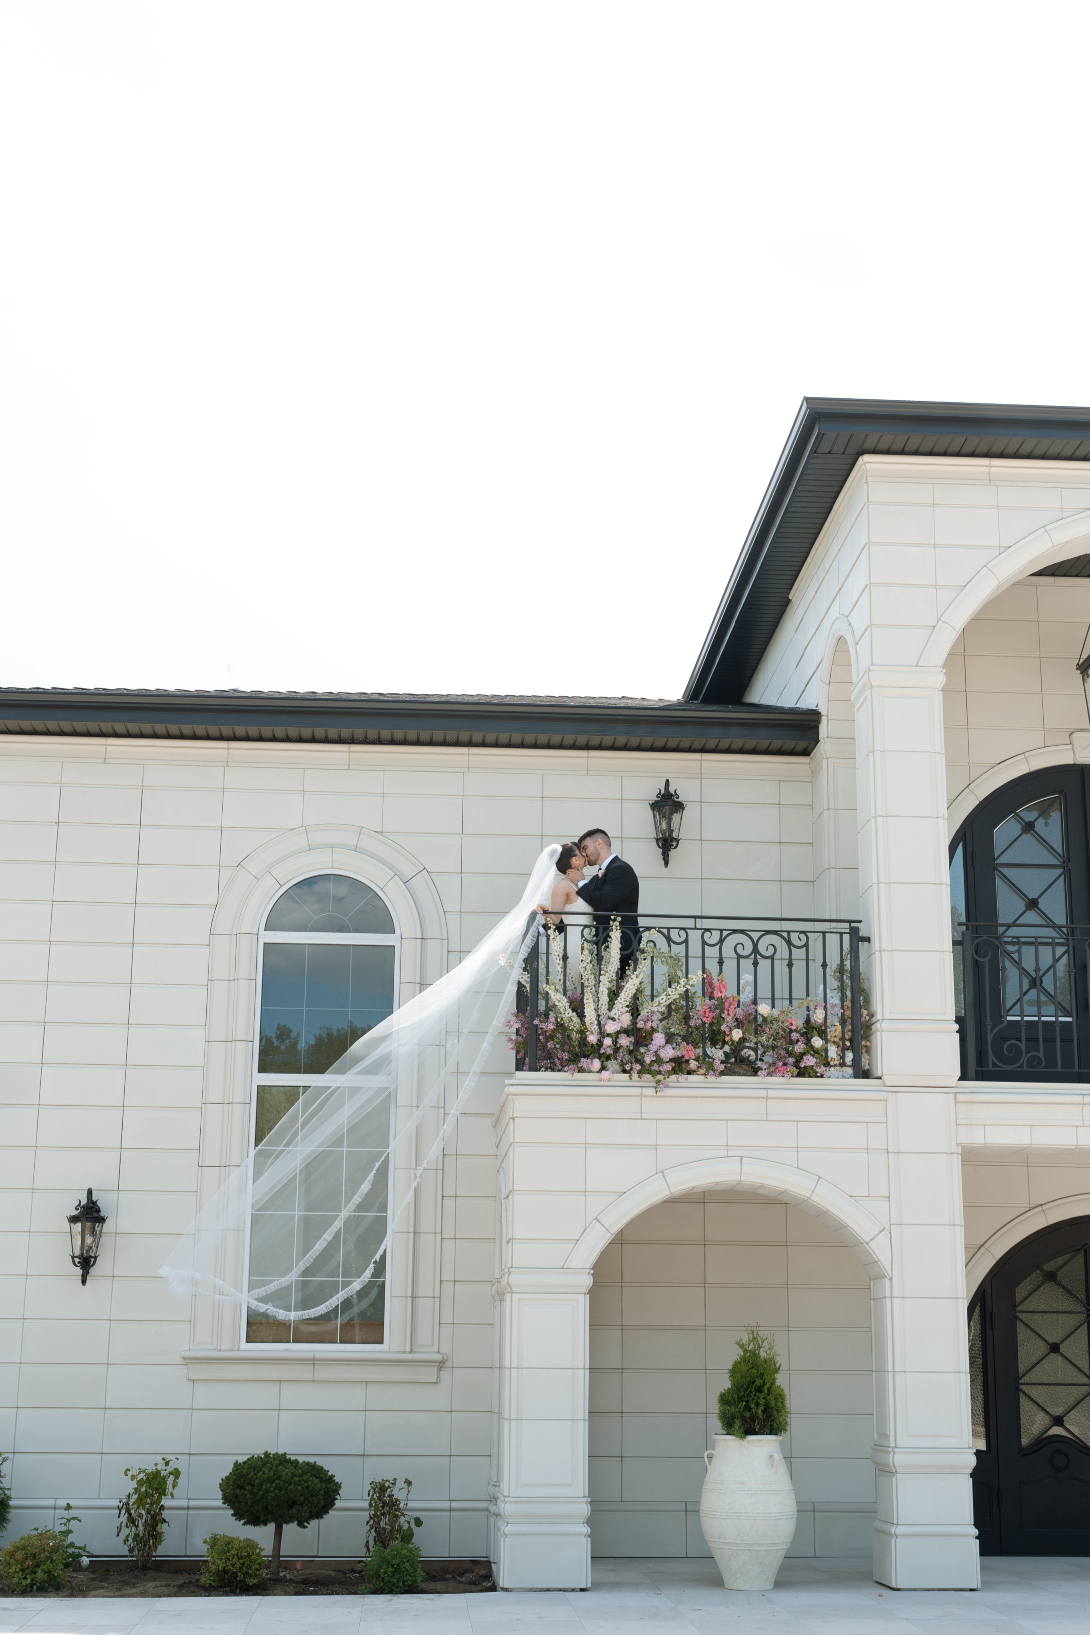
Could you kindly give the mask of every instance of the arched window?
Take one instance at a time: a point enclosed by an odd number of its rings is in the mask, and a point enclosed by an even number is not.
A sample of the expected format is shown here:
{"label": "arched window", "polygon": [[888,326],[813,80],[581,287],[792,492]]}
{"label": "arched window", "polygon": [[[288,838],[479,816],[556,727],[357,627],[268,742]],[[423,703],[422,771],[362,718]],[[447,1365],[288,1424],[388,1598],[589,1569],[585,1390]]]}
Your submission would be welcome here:
{"label": "arched window", "polygon": [[[279,1127],[277,1150],[292,1139],[291,1114],[308,1085],[337,1061],[353,1043],[394,1010],[398,976],[398,931],[389,905],[377,889],[345,874],[324,874],[306,878],[289,887],[271,906],[261,938],[256,1062],[253,1101],[253,1139],[256,1146]],[[386,1189],[375,1187],[367,1201],[367,1213],[352,1216],[300,1278],[277,1293],[274,1303],[286,1310],[306,1311],[320,1305],[362,1274],[384,1233]],[[380,1260],[371,1279],[349,1301],[321,1317],[289,1322],[250,1312],[245,1338],[248,1344],[382,1344],[386,1335],[385,1265]],[[334,1217],[308,1210],[306,1197],[277,1195],[278,1231],[260,1233],[261,1243],[276,1244],[277,1264],[257,1265],[251,1251],[250,1288],[263,1286],[297,1265],[328,1229]],[[343,1178],[343,1202],[350,1199],[387,1145],[388,1131],[375,1128],[371,1149],[344,1146],[329,1158]]]}

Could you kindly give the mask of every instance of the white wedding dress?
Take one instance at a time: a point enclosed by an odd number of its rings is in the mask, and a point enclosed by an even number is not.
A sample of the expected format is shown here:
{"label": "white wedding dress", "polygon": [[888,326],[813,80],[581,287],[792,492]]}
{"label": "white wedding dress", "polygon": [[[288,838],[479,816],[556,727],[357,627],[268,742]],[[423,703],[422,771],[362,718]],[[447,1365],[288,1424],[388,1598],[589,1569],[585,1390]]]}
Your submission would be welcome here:
{"label": "white wedding dress", "polygon": [[583,930],[591,921],[592,911],[582,898],[576,896],[570,905],[560,911],[565,928],[560,934],[566,946],[569,970],[578,971]]}

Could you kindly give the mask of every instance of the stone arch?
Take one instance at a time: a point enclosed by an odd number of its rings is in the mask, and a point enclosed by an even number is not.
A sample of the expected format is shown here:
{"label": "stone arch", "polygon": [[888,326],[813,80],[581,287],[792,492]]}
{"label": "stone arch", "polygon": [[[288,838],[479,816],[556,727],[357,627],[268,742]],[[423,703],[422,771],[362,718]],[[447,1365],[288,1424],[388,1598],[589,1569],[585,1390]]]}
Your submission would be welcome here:
{"label": "stone arch", "polygon": [[811,759],[814,778],[813,820],[815,912],[832,918],[859,916],[858,814],[856,782],[856,723],[852,691],[859,669],[854,634],[847,619],[838,615],[828,633],[825,652],[818,679],[821,716],[821,740]]}
{"label": "stone arch", "polygon": [[1018,754],[994,765],[978,776],[950,802],[948,810],[948,832],[951,840],[970,815],[975,807],[1006,784],[1031,772],[1075,764],[1076,755],[1071,742]]}
{"label": "stone arch", "polygon": [[971,1256],[966,1267],[966,1289],[970,1305],[982,1284],[1004,1257],[1023,1240],[1044,1229],[1084,1215],[1090,1216],[1090,1192],[1071,1195],[1031,1208],[1001,1226]]}
{"label": "stone arch", "polygon": [[959,591],[935,625],[918,662],[920,667],[942,666],[954,641],[972,618],[999,592],[1042,567],[1050,565],[1090,549],[1090,510],[1084,510],[1037,529],[1023,540],[999,552]]}
{"label": "stone arch", "polygon": [[891,1278],[892,1254],[889,1233],[868,1209],[833,1184],[810,1172],[773,1161],[742,1155],[724,1155],[673,1166],[637,1184],[603,1208],[585,1230],[566,1260],[565,1269],[590,1271],[607,1244],[629,1222],[660,1201],[694,1192],[710,1190],[744,1190],[791,1203],[822,1220],[857,1254],[872,1280]]}
{"label": "stone arch", "polygon": [[[831,625],[827,634],[825,650],[819,674],[819,705],[823,730],[830,713],[830,702],[841,697],[850,702],[852,689],[860,671],[855,635],[849,620],[842,615],[838,615]],[[848,672],[846,693],[835,690],[843,685],[843,671],[846,664]]]}

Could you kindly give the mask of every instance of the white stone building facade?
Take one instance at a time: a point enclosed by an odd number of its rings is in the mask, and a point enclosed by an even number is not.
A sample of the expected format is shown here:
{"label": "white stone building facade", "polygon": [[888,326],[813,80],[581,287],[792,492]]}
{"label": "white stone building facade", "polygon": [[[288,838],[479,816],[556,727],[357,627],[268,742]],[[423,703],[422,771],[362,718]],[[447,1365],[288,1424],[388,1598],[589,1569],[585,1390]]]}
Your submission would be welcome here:
{"label": "white stone building facade", "polygon": [[[794,1555],[869,1554],[884,1585],[974,1588],[980,1550],[1090,1550],[1090,1521],[1068,1502],[1090,1461],[1090,1421],[1063,1370],[1084,1344],[1090,1197],[1087,797],[1090,723],[1077,664],[1090,613],[1090,411],[805,403],[682,702],[2,692],[0,697],[0,1035],[4,1237],[0,1449],[12,1452],[13,1536],[73,1501],[92,1549],[111,1554],[124,1468],[171,1454],[184,1472],[165,1553],[194,1555],[223,1516],[217,1483],[234,1459],[272,1447],[323,1462],[343,1484],[336,1511],[284,1547],[300,1555],[357,1558],[369,1480],[411,1477],[426,1555],[490,1556],[505,1587],[581,1587],[597,1555],[706,1554],[696,1513],[717,1400],[741,1327],[755,1321],[777,1334],[793,1418],[786,1445],[800,1507]],[[599,823],[641,877],[641,913],[795,922],[860,918],[875,1021],[867,1079],[699,1081],[670,1087],[516,1071],[504,1042],[393,1240],[383,1306],[339,1343],[249,1339],[234,1309],[171,1296],[157,1269],[203,1199],[246,1155],[261,1120],[257,1044],[276,906],[300,882],[335,877],[382,904],[391,929],[355,936],[353,957],[391,974],[391,1003],[402,1002],[454,965],[516,900],[540,847]],[[85,1288],[69,1262],[66,1214],[90,1185],[110,1219]],[[647,807],[668,775],[686,802],[681,844],[664,870]],[[1059,1267],[1063,1337],[1025,1303],[1038,1267]],[[1052,1375],[1039,1387],[1017,1346],[1028,1322],[1046,1333]]]}

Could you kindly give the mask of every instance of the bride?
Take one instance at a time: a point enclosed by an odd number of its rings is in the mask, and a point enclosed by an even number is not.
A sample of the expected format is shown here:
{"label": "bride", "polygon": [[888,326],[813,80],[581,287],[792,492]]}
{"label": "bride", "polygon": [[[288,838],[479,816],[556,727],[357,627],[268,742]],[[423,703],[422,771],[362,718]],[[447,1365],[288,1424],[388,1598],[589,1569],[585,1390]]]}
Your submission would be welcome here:
{"label": "bride", "polygon": [[[572,842],[561,847],[555,866],[558,878],[554,884],[547,910],[544,904],[539,906],[549,923],[553,924],[564,940],[569,962],[578,967],[580,956],[580,940],[583,926],[589,922],[592,911],[577,894],[577,887],[583,882],[586,864],[579,847]],[[569,929],[573,934],[569,940]]]}

